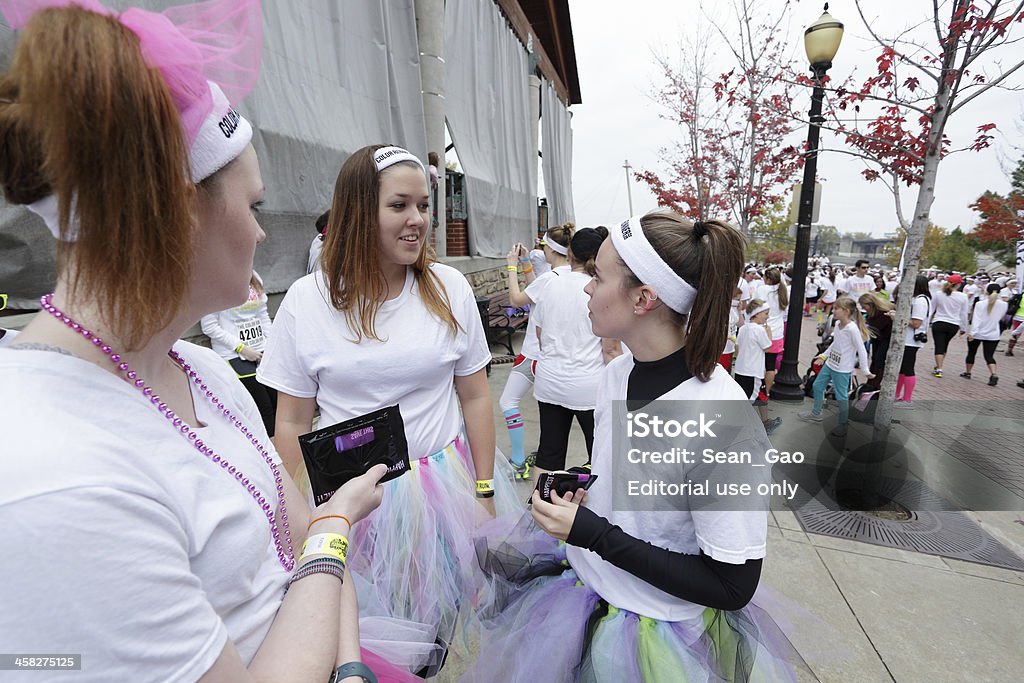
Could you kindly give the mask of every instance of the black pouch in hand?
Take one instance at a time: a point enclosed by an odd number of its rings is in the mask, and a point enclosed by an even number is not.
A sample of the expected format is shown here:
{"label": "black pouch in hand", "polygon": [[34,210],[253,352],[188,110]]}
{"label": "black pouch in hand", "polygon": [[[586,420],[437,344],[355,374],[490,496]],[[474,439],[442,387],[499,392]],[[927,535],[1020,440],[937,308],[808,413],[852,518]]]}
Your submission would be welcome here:
{"label": "black pouch in hand", "polygon": [[[570,492],[574,492],[581,488],[585,490],[590,488],[596,481],[598,475],[582,472],[554,471],[539,474],[536,488],[540,493],[540,498],[546,502],[552,502],[551,497],[553,491],[561,497]],[[577,470],[582,468],[572,468]]]}
{"label": "black pouch in hand", "polygon": [[390,481],[410,470],[410,464],[406,437],[399,407],[394,405],[298,437],[301,451],[305,462],[316,505],[323,503],[344,483],[363,474],[376,464],[385,464],[389,469],[380,482]]}

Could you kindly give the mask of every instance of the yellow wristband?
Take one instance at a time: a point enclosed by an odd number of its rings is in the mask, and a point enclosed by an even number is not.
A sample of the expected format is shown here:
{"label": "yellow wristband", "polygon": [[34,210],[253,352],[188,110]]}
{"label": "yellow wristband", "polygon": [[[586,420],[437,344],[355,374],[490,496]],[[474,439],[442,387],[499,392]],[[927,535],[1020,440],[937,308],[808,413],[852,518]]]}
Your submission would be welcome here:
{"label": "yellow wristband", "polygon": [[510,272],[517,272],[518,270],[517,266],[507,266],[506,269]]}
{"label": "yellow wristband", "polygon": [[489,479],[487,480],[477,480],[476,485],[476,496],[479,498],[488,498],[494,496],[494,479]]}
{"label": "yellow wristband", "polygon": [[244,343],[240,343],[239,345],[235,347],[234,352],[237,354],[241,353],[244,347]]}
{"label": "yellow wristband", "polygon": [[308,537],[303,546],[299,561],[300,563],[309,556],[322,554],[335,557],[343,562],[347,562],[347,554],[349,543],[347,538],[341,534],[331,533],[321,533]]}

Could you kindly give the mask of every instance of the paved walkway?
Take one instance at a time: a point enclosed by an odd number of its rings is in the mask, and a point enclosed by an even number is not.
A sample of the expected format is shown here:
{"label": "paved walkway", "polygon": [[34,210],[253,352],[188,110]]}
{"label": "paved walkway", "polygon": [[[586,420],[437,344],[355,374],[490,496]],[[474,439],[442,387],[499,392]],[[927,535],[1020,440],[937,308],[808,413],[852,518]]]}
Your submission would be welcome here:
{"label": "paved walkway", "polygon": [[[1024,679],[1024,652],[1019,641],[1024,628],[1024,573],[804,532],[794,514],[779,500],[769,522],[769,547],[757,600],[772,613],[819,680],[842,682],[908,681],[1015,681]],[[1024,557],[1024,497],[1024,480],[1019,479],[1024,461],[1024,390],[1014,385],[1024,374],[1024,358],[998,358],[1001,383],[996,387],[958,378],[966,345],[962,338],[952,342],[944,379],[931,378],[932,359],[930,346],[918,354],[919,379],[913,400],[945,402],[899,412],[896,429],[911,447],[926,455],[927,472],[914,473],[924,477],[980,478],[989,484],[998,483],[1004,495],[991,508],[1003,511],[969,511],[968,516],[1017,555]],[[511,366],[496,365],[490,378],[499,448],[508,449],[507,434],[496,403]],[[522,403],[528,450],[535,447],[538,429],[536,404],[529,395]],[[770,410],[784,418],[780,439],[799,424],[794,415],[808,404],[774,404]],[[456,649],[439,681],[455,681],[475,647],[468,652]],[[803,329],[801,360],[813,357],[815,340],[813,322]],[[586,458],[580,433],[574,429],[570,446],[570,465]],[[557,629],[557,625],[538,622],[538,628]],[[521,482],[524,500],[530,487]]]}

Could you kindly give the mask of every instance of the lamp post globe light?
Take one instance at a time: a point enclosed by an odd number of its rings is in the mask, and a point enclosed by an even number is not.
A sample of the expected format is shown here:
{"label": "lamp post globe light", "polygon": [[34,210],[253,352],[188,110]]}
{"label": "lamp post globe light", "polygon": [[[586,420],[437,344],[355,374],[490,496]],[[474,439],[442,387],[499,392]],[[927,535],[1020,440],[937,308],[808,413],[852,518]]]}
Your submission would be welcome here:
{"label": "lamp post globe light", "polygon": [[776,400],[801,402],[804,397],[799,374],[797,369],[809,252],[820,126],[824,119],[821,114],[824,91],[822,80],[832,63],[843,36],[843,24],[828,14],[826,2],[822,16],[805,30],[804,42],[814,79],[802,188],[799,203],[794,259],[782,363],[771,392],[771,399]]}

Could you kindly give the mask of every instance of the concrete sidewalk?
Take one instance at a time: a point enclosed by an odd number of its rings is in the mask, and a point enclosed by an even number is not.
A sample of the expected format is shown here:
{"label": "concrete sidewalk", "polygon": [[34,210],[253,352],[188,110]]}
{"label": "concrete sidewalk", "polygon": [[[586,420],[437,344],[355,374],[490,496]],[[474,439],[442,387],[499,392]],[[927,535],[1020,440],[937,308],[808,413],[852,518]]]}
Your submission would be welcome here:
{"label": "concrete sidewalk", "polygon": [[[1019,639],[1024,630],[1024,572],[804,532],[784,500],[778,499],[769,520],[769,545],[757,601],[771,613],[820,681],[1024,681],[1024,650]],[[928,455],[925,471],[913,473],[923,478],[982,477],[987,484],[1007,483],[999,508],[1005,512],[977,511],[966,514],[1016,555],[1024,557],[1024,489],[1024,474],[1019,483],[1009,477],[1024,465],[1024,391],[1013,384],[1024,375],[1024,359],[998,357],[1002,381],[995,389],[978,380],[959,379],[965,342],[952,343],[945,378],[932,378],[931,348],[922,349],[918,362],[918,384],[914,399],[955,398],[964,402],[959,413],[969,411],[973,399],[999,399],[1004,410],[976,428],[980,447],[987,442],[998,455],[1002,474],[943,450],[944,439],[935,437],[937,424],[956,424],[954,417],[924,410],[915,422],[910,411],[898,411],[902,437]],[[507,452],[509,439],[497,404],[511,365],[494,365],[490,379],[498,447]],[[539,432],[536,403],[529,393],[521,404],[528,452],[535,449]],[[772,404],[771,413],[785,420],[777,435],[781,441],[800,424],[795,413],[809,408],[806,404]],[[438,681],[455,681],[473,653],[455,650]],[[583,462],[586,456],[581,433],[574,427],[570,443],[569,466]],[[805,320],[801,360],[812,358],[816,339],[813,324]],[[519,484],[524,501],[532,487],[524,482]],[[988,379],[983,365],[975,376]]]}

